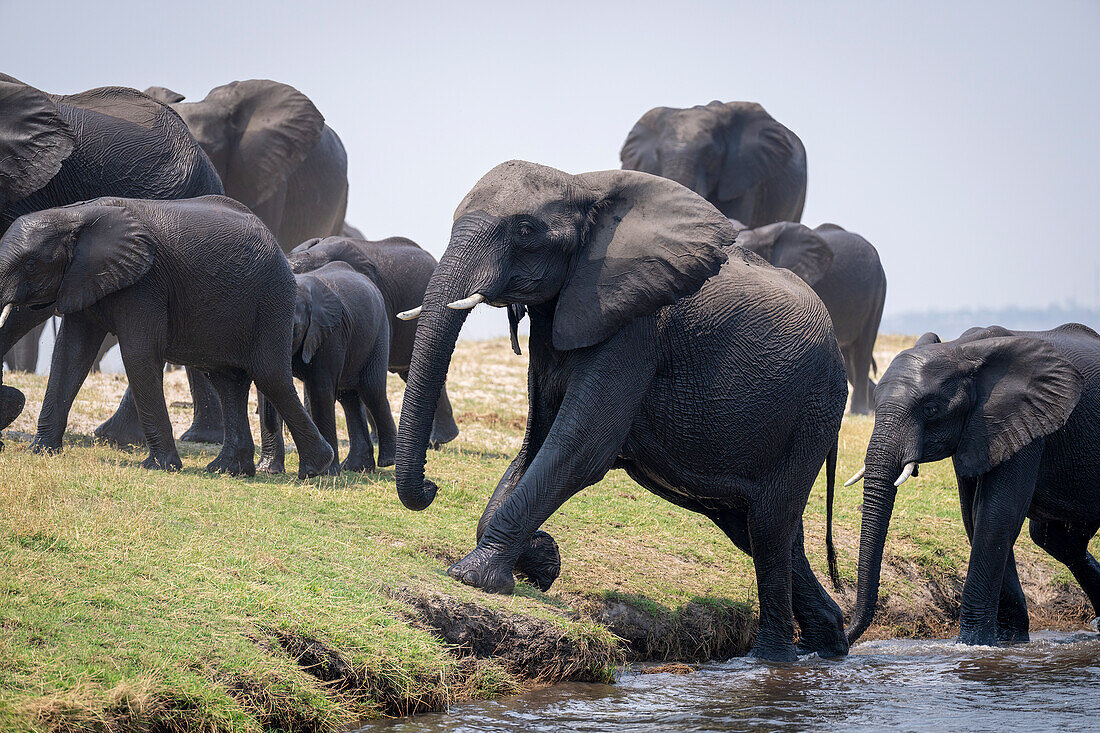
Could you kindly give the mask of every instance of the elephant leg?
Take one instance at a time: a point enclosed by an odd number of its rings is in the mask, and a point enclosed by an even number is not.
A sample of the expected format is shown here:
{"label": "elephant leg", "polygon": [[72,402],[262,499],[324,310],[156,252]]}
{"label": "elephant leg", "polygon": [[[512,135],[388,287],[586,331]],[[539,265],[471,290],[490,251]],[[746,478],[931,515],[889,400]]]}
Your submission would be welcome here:
{"label": "elephant leg", "polygon": [[1029,532],[1033,541],[1053,557],[1067,566],[1088,597],[1096,614],[1100,617],[1100,565],[1088,551],[1088,543],[1100,528],[1097,524],[1082,525],[1045,521],[1030,520],[1029,525]]}
{"label": "elephant leg", "polygon": [[14,370],[32,373],[36,371],[38,362],[40,338],[45,328],[45,322],[35,326],[25,335],[17,341],[4,357],[4,361]]}
{"label": "elephant leg", "polygon": [[386,354],[384,350],[365,369],[361,377],[358,394],[369,415],[373,418],[377,429],[378,441],[378,466],[384,467],[393,465],[395,461],[396,447],[396,428],[386,391]]}
{"label": "elephant leg", "polygon": [[[446,387],[446,383],[441,388],[440,397],[437,403],[433,421],[432,432],[429,441],[429,446],[433,449],[438,449],[444,444],[451,441],[459,435],[459,429],[453,418],[453,413]],[[407,383],[408,370],[398,373],[401,379]]]}
{"label": "elephant leg", "polygon": [[164,360],[156,356],[151,350],[142,347],[141,342],[133,343],[128,340],[124,346],[120,346],[123,362],[136,410],[148,450],[148,456],[141,464],[143,468],[173,471],[182,469],[182,462],[177,451],[163,390],[163,378]]}
{"label": "elephant leg", "polygon": [[340,467],[338,455],[339,444],[336,427],[335,412],[335,398],[336,394],[335,381],[330,375],[315,375],[311,379],[307,379],[305,385],[310,404],[309,413],[314,424],[322,436],[332,449],[333,455],[331,462],[325,473],[329,475],[339,475]]}
{"label": "elephant leg", "polygon": [[247,414],[247,403],[251,381],[242,369],[207,371],[210,383],[221,399],[224,422],[224,437],[221,450],[216,458],[206,466],[205,471],[213,473],[224,473],[236,476],[253,476],[255,472],[254,454],[255,448]]}
{"label": "elephant leg", "polygon": [[[639,340],[629,325],[596,353],[591,354],[574,367],[559,413],[574,418],[554,420],[541,446],[509,495],[502,501],[482,528],[477,548],[447,570],[451,576],[489,592],[511,593],[514,587],[513,569],[541,525],[568,499],[582,489],[600,480],[612,466],[629,432],[639,405],[650,385],[656,370],[656,355],[634,346]],[[626,367],[620,350],[613,345],[619,337],[634,350]]]}
{"label": "elephant leg", "polygon": [[186,370],[194,409],[192,425],[180,438],[186,441],[218,444],[222,442],[224,430],[224,418],[222,412],[222,402],[218,393],[202,371],[186,366]]}
{"label": "elephant leg", "polygon": [[369,414],[357,390],[343,390],[338,393],[337,398],[343,408],[349,436],[349,451],[341,466],[342,470],[357,472],[368,472],[376,469],[370,433]]}
{"label": "elephant leg", "polygon": [[852,413],[857,414],[867,414],[871,411],[872,399],[872,385],[870,377],[871,362],[874,343],[873,338],[869,339],[862,334],[858,340],[848,348],[851,350],[851,367],[850,380],[853,386]]}
{"label": "elephant leg", "polygon": [[102,360],[111,349],[118,343],[118,339],[109,333],[101,345],[95,358],[92,371],[95,372],[100,372],[102,369]]}
{"label": "elephant leg", "polygon": [[968,571],[962,594],[959,643],[993,646],[998,640],[998,611],[1007,564],[1033,495],[1044,440],[1039,438],[978,479],[973,503],[971,549]]}
{"label": "elephant leg", "polygon": [[289,429],[293,438],[299,454],[299,479],[319,475],[327,469],[333,458],[332,450],[306,412],[294,387],[290,373],[289,364],[284,364],[282,369],[274,365],[252,374],[258,389],[272,402]]}
{"label": "elephant leg", "polygon": [[88,374],[98,348],[106,333],[104,329],[74,314],[63,318],[51,360],[51,370],[39,418],[36,436],[31,447],[33,452],[56,452],[60,450],[69,412],[76,396]]}
{"label": "elephant leg", "polygon": [[755,504],[749,507],[747,519],[749,537],[757,583],[759,606],[759,628],[750,656],[769,661],[794,661],[797,657],[794,641],[792,559],[797,518],[777,516],[776,508]]}
{"label": "elephant leg", "polygon": [[261,458],[257,467],[257,471],[273,474],[282,474],[285,470],[285,446],[282,427],[282,422],[272,403],[264,396],[262,392],[258,391],[258,410],[260,417],[261,443]]}
{"label": "elephant leg", "polygon": [[114,414],[106,421],[95,429],[94,436],[116,446],[143,445],[145,440],[131,387],[128,386],[120,403]]}

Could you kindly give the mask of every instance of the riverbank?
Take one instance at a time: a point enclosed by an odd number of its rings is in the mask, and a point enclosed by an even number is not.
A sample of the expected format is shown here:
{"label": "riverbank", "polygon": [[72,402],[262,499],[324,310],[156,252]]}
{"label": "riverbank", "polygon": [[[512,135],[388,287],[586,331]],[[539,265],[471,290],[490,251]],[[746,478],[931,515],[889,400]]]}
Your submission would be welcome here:
{"label": "riverbank", "polygon": [[[473,547],[474,528],[485,502],[522,440],[526,409],[526,359],[513,355],[506,340],[459,343],[448,383],[463,435],[429,458],[428,472],[441,488],[430,510],[406,512],[395,497],[392,468],[370,475],[295,481],[295,456],[288,456],[289,476],[240,479],[207,476],[201,469],[217,452],[209,446],[180,444],[185,471],[168,475],[140,470],[143,455],[93,445],[86,435],[116,407],[126,382],[115,375],[92,375],[77,398],[63,454],[47,458],[27,452],[46,378],[10,373],[4,380],[27,393],[28,409],[5,433],[0,500],[0,727],[4,730],[342,730],[371,717],[440,709],[456,701],[499,696],[560,680],[608,681],[616,666],[631,660],[697,661],[742,654],[753,638],[755,583],[751,563],[709,521],[655,498],[618,471],[573,499],[543,527],[560,543],[563,574],[547,595],[521,583],[513,597],[491,597],[450,580],[443,571]],[[882,608],[867,638],[951,635],[968,554],[950,463],[927,465],[899,494],[883,569]],[[1079,629],[1091,618],[1085,598],[1064,568],[1035,548],[1025,534],[1017,544],[1017,557],[1035,628]],[[861,493],[858,486],[837,491],[836,534],[844,589],[835,595],[847,612],[854,601]],[[873,418],[845,416],[838,471],[840,481],[860,466]],[[816,572],[825,580],[823,475],[806,508],[806,546]],[[166,374],[166,389],[177,436],[191,418],[183,372]],[[881,370],[905,342],[884,336],[875,355]],[[390,377],[391,408],[399,414],[401,382]]]}

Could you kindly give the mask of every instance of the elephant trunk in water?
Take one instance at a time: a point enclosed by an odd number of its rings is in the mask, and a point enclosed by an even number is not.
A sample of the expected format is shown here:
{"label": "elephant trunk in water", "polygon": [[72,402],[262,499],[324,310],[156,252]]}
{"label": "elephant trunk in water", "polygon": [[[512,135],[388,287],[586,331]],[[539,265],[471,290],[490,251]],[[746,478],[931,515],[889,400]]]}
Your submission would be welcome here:
{"label": "elephant trunk in water", "polygon": [[476,285],[470,276],[471,264],[464,249],[453,247],[456,237],[452,237],[452,244],[444,254],[427,287],[420,313],[401,414],[396,451],[395,479],[399,498],[407,508],[418,511],[427,508],[435,497],[437,486],[425,477],[424,469],[436,406],[444,383],[457,338],[472,304],[462,309],[447,306],[475,294]]}
{"label": "elephant trunk in water", "polygon": [[858,567],[857,598],[852,621],[847,630],[849,644],[854,643],[866,630],[873,620],[878,599],[881,566],[885,542],[897,492],[895,482],[905,470],[905,465],[918,457],[914,447],[909,447],[909,440],[891,431],[887,417],[879,414],[868,448],[865,466],[863,508]]}

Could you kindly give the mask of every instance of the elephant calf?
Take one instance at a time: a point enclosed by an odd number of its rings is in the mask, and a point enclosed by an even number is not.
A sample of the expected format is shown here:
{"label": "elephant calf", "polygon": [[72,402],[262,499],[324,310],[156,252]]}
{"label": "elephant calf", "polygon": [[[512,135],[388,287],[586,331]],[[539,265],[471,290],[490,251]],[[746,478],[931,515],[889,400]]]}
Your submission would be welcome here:
{"label": "elephant calf", "polygon": [[886,279],[876,248],[861,236],[829,222],[814,229],[792,222],[780,222],[738,233],[737,244],[758,254],[775,266],[790,269],[814,289],[829,311],[845,363],[846,373],[853,390],[851,407],[852,413],[865,414],[869,412],[875,385],[868,373],[875,367],[873,352],[886,296]]}
{"label": "elephant calf", "polygon": [[963,523],[972,547],[960,611],[959,642],[984,645],[1028,641],[1029,619],[1012,549],[1026,516],[1033,541],[1069,568],[1100,615],[1100,565],[1086,550],[1100,523],[1100,335],[1083,325],[1070,323],[1047,332],[1024,332],[995,327],[969,330],[956,340],[943,343],[931,332],[896,357],[877,386],[875,423],[863,469],[850,482],[865,477],[856,611],[847,635],[853,643],[872,622],[878,597],[880,565],[897,487],[915,473],[918,463],[952,458],[959,488]]}
{"label": "elephant calf", "polygon": [[107,332],[116,333],[149,453],[142,465],[147,468],[176,469],[181,467],[164,398],[162,372],[166,360],[199,368],[207,374],[220,396],[225,419],[225,439],[219,456],[206,467],[208,471],[250,475],[254,473],[254,446],[246,414],[249,386],[253,380],[286,419],[301,455],[299,476],[315,476],[328,468],[334,454],[305,412],[292,383],[290,358],[296,281],[268,228],[244,206],[221,195],[171,201],[107,198],[26,214],[15,221],[0,241],[0,326],[13,307],[48,308],[64,314],[33,448],[34,452],[60,450],[70,408]]}
{"label": "elephant calf", "polygon": [[[386,379],[390,334],[384,299],[376,286],[346,263],[334,262],[308,273],[297,275],[297,297],[294,316],[293,373],[305,383],[311,417],[333,450],[335,456],[328,472],[335,474],[341,468],[352,471],[371,471],[375,469],[373,448],[361,407],[365,407],[378,429],[379,450],[378,466],[391,466],[394,462],[396,428],[386,394]],[[261,469],[271,473],[282,473],[285,450],[278,418],[269,402],[263,408]],[[338,464],[338,442],[335,419],[335,399],[344,407],[350,442],[349,454],[342,465]]]}

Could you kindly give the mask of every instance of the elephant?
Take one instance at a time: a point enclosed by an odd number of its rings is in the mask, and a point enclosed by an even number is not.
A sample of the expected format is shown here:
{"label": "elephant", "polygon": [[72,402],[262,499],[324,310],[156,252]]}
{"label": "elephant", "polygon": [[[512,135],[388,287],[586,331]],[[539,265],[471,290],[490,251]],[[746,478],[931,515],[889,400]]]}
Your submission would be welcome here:
{"label": "elephant", "polygon": [[769,115],[760,104],[749,102],[715,102],[686,108],[657,107],[645,113],[629,133],[620,153],[623,168],[667,177],[689,188],[705,198],[724,214],[753,228],[780,221],[799,222],[804,207],[807,185],[806,149],[796,135]]}
{"label": "elephant", "polygon": [[[332,262],[345,262],[372,281],[382,293],[389,322],[389,370],[407,381],[417,327],[415,321],[400,315],[414,310],[423,300],[424,292],[437,264],[434,257],[411,240],[401,237],[392,237],[377,241],[342,236],[308,240],[296,247],[287,257],[295,274],[309,272]],[[431,436],[431,446],[438,447],[456,438],[459,432],[445,386],[442,386],[436,409]]]}
{"label": "elephant", "polygon": [[214,88],[199,102],[184,102],[185,96],[163,87],[150,87],[145,93],[170,105],[182,118],[213,163],[225,187],[225,194],[248,206],[274,234],[285,253],[307,238],[341,234],[344,228],[348,195],[347,156],[340,138],[328,125],[312,101],[292,86],[267,79],[236,81]]}
{"label": "elephant", "polygon": [[539,526],[571,496],[602,479],[611,468],[622,468],[639,484],[674,504],[706,515],[755,561],[760,611],[759,629],[752,654],[763,659],[795,660],[793,612],[801,628],[801,649],[835,657],[848,652],[841,611],[815,578],[803,549],[802,512],[823,462],[831,488],[839,429],[847,395],[842,359],[825,307],[804,281],[734,244],[736,232],[729,220],[698,195],[671,180],[635,171],[605,171],[574,175],[525,161],[509,161],[489,171],[458,205],[448,246],[425,292],[399,424],[395,478],[400,501],[410,510],[426,509],[438,490],[424,473],[432,415],[459,332],[469,309],[481,302],[508,307],[513,328],[524,311],[530,318],[529,414],[523,445],[501,479],[479,523],[476,548],[448,569],[451,577],[489,592],[512,593],[516,571],[546,590],[561,564],[555,541]]}
{"label": "elephant", "polygon": [[855,414],[868,414],[875,384],[868,375],[872,368],[878,373],[873,354],[886,296],[886,278],[876,249],[866,239],[835,224],[827,223],[812,229],[795,222],[779,222],[738,233],[738,244],[757,253],[774,265],[792,270],[813,288],[829,311],[844,359],[848,380],[852,387],[851,411]]}
{"label": "elephant", "polygon": [[[346,263],[336,261],[296,277],[297,293],[294,316],[292,369],[295,376],[304,381],[311,417],[333,450],[334,458],[328,473],[338,474],[341,469],[358,472],[375,470],[376,465],[367,422],[361,418],[365,407],[378,427],[379,447],[378,466],[386,467],[394,464],[396,429],[386,393],[386,375],[390,337],[385,302],[377,286]],[[285,453],[281,426],[272,405],[265,401],[261,423],[262,445],[259,469],[271,473],[282,473]],[[335,402],[338,398],[345,409],[350,444],[349,454],[343,464],[338,463],[339,444],[336,432]]]}
{"label": "elephant", "polygon": [[[135,90],[121,87],[103,87],[72,95],[50,95],[11,77],[0,73],[0,236],[23,214],[108,195],[150,199],[177,199],[224,193],[218,174],[179,116],[169,108]],[[47,309],[32,310],[16,308],[0,331],[0,353],[7,353],[20,338],[21,359],[8,362],[15,368],[33,371],[38,360],[38,340],[45,322],[54,313]],[[213,427],[220,431],[221,419],[216,395],[204,380],[191,380],[196,422],[183,437],[188,439]],[[131,396],[127,396],[117,414],[96,433],[117,442],[128,442],[126,436],[140,431]]]}
{"label": "elephant", "polygon": [[323,473],[333,458],[332,450],[307,415],[294,389],[290,364],[295,286],[293,275],[274,238],[260,220],[238,202],[218,195],[199,198],[163,201],[106,197],[26,214],[15,221],[0,241],[0,323],[15,307],[39,308],[64,314],[32,450],[36,452],[59,452],[71,405],[107,332],[116,333],[149,452],[142,467],[172,470],[182,468],[164,399],[162,371],[166,360],[203,369],[219,393],[225,420],[225,439],[220,453],[207,467],[207,471],[254,475],[254,447],[246,412],[249,387],[253,381],[285,418],[300,452],[300,478]]}
{"label": "elephant", "polygon": [[847,638],[854,643],[872,622],[877,603],[880,569],[889,521],[898,487],[917,472],[918,464],[952,458],[960,496],[962,519],[971,547],[968,570],[962,593],[958,642],[966,644],[1007,644],[1028,641],[1028,612],[1015,565],[1013,546],[1026,516],[1033,541],[1068,567],[1100,615],[1100,567],[1086,547],[1100,525],[1100,489],[1095,478],[1100,472],[1100,334],[1075,322],[1047,331],[1013,331],[1000,327],[972,328],[953,341],[943,342],[933,333],[923,335],[914,347],[900,353],[886,370],[875,391],[876,415],[863,469],[847,483],[864,478],[864,506],[860,541],[857,600]]}

